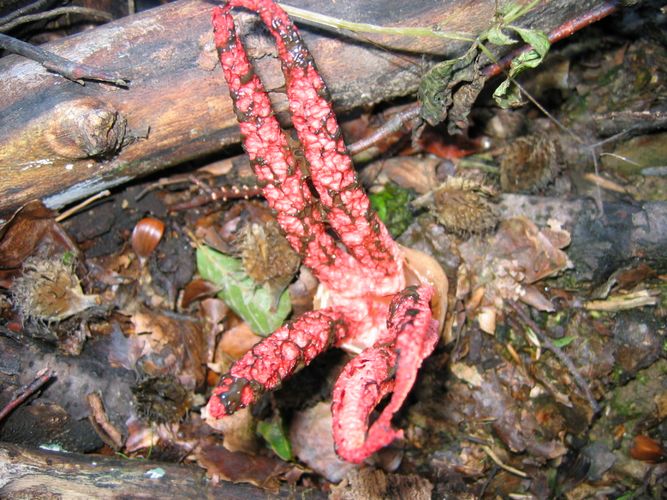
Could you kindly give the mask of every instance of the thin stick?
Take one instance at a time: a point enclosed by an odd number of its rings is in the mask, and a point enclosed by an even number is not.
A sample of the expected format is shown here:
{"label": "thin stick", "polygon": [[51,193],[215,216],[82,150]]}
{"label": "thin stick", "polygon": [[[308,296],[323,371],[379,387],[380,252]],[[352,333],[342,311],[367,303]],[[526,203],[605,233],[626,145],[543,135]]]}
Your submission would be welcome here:
{"label": "thin stick", "polygon": [[62,213],[55,218],[55,222],[60,222],[64,220],[85,207],[97,200],[110,195],[111,194],[109,190],[105,190],[96,194]]}
{"label": "thin stick", "polygon": [[27,400],[32,395],[36,392],[54,376],[53,372],[48,368],[43,368],[30,383],[20,388],[17,392],[15,397],[0,411],[0,422],[17,407]]}
{"label": "thin stick", "polygon": [[84,85],[84,80],[90,80],[106,82],[122,87],[127,87],[130,81],[120,77],[116,74],[83,64],[76,63],[53,53],[36,46],[1,33],[0,34],[0,47],[12,53],[17,54],[42,64],[45,68],[79,84]]}
{"label": "thin stick", "polygon": [[286,5],[281,3],[280,7],[288,13],[290,17],[313,24],[319,27],[326,27],[338,30],[345,30],[355,33],[372,33],[386,35],[421,37],[430,37],[472,42],[475,38],[468,33],[452,32],[444,31],[427,27],[417,27],[407,26],[401,27],[393,26],[387,27],[364,23],[358,23],[344,20],[304,9]]}
{"label": "thin stick", "polygon": [[525,325],[529,327],[539,338],[545,348],[552,352],[568,370],[572,376],[577,386],[583,393],[590,406],[596,414],[601,410],[587,383],[579,372],[570,358],[558,347],[550,339],[530,317],[520,305],[513,301],[508,301],[509,306],[513,309]]}
{"label": "thin stick", "polygon": [[0,26],[6,24],[19,17],[27,15],[33,12],[41,9],[47,6],[55,0],[39,0],[22,8],[16,10],[1,18],[0,19]]}
{"label": "thin stick", "polygon": [[529,478],[528,474],[520,470],[510,466],[503,463],[491,449],[489,446],[484,445],[482,448],[484,451],[493,461],[499,467],[511,473],[523,478]]}
{"label": "thin stick", "polygon": [[350,155],[355,155],[371,147],[386,137],[400,130],[406,122],[415,119],[419,116],[421,107],[419,103],[414,103],[404,110],[395,114],[387,121],[370,135],[348,146],[348,151]]}
{"label": "thin stick", "polygon": [[6,33],[20,25],[40,20],[44,20],[69,14],[74,14],[84,16],[93,20],[107,22],[114,19],[109,13],[97,9],[75,6],[65,6],[43,12],[22,16],[0,25],[0,32]]}

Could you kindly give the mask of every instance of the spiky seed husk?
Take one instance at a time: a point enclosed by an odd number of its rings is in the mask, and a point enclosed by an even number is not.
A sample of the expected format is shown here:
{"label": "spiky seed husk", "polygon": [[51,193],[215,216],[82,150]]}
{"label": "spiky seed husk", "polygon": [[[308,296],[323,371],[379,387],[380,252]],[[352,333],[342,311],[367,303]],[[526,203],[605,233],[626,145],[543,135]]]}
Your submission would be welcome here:
{"label": "spiky seed husk", "polygon": [[239,243],[242,262],[247,273],[254,281],[260,284],[268,284],[271,289],[281,293],[291,280],[299,267],[300,261],[298,254],[294,251],[274,220],[247,223],[242,231]]}
{"label": "spiky seed husk", "polygon": [[560,157],[561,152],[558,140],[543,133],[539,133],[518,138],[508,146],[503,155],[500,164],[500,184],[503,192],[520,193],[535,193],[544,188],[555,179],[561,169]]}
{"label": "spiky seed husk", "polygon": [[494,194],[491,188],[473,180],[459,177],[450,177],[432,193],[432,204],[429,208],[439,222],[448,231],[462,237],[466,237],[475,234],[482,234],[493,230],[497,226],[499,218],[496,210],[490,199]]}
{"label": "spiky seed husk", "polygon": [[84,294],[78,278],[74,272],[72,264],[63,263],[63,258],[55,257],[50,259],[31,257],[24,262],[22,276],[13,281],[12,290],[13,302],[24,319],[30,319],[49,323],[62,321],[97,304],[98,300],[97,296]]}

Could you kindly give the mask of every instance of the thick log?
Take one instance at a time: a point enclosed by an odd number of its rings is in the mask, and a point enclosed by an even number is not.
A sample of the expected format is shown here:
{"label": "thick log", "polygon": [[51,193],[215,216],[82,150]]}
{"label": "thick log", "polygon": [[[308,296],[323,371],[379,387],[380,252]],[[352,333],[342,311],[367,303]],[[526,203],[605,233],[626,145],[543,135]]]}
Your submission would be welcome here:
{"label": "thick log", "polygon": [[[211,157],[239,139],[237,125],[212,45],[210,21],[211,3],[200,0],[182,0],[46,45],[49,50],[76,61],[114,71],[131,80],[128,90],[100,83],[77,84],[50,73],[35,62],[9,55],[0,61],[0,214],[6,213],[32,199],[43,198],[49,207],[59,207],[104,188],[178,164]],[[438,60],[460,55],[467,45],[440,38],[401,38],[371,35],[373,44],[307,27],[302,30],[340,111],[414,93],[424,68],[422,61],[425,53]],[[421,0],[413,1],[341,0],[323,3],[315,0],[292,0],[292,5],[348,20],[382,25],[441,26],[443,30],[476,34],[490,25],[495,15],[496,0]],[[520,23],[548,30],[602,2],[598,0],[545,0]],[[282,83],[278,62],[270,56],[258,61],[258,71],[270,88],[279,89]],[[272,46],[254,36],[249,42],[258,56]],[[283,95],[274,93],[277,111],[286,109]],[[391,47],[392,51],[378,48],[377,43]]]}
{"label": "thick log", "polygon": [[[206,479],[204,471],[194,466],[175,465],[147,460],[131,460],[100,456],[93,457],[72,453],[63,453],[22,447],[0,442],[0,498],[194,498],[258,499],[275,498],[276,494],[266,492],[248,484],[236,484],[228,482],[213,484]],[[313,490],[306,491],[302,489],[283,486],[278,496],[306,496],[310,498],[324,498],[323,494]]]}

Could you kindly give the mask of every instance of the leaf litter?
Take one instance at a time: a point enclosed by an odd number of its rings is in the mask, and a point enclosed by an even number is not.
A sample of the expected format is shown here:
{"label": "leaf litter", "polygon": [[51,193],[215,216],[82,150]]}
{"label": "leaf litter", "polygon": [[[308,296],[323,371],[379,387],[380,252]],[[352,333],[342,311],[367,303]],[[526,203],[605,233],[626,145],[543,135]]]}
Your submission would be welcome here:
{"label": "leaf litter", "polygon": [[[288,407],[269,394],[228,429],[210,429],[199,416],[206,395],[221,373],[259,339],[254,333],[268,334],[290,316],[290,302],[312,304],[313,286],[293,281],[299,267],[275,242],[271,227],[261,200],[238,200],[170,213],[164,200],[180,196],[159,188],[136,200],[145,185],[132,187],[59,224],[54,213],[35,202],[17,211],[0,227],[0,270],[3,288],[2,329],[27,346],[36,339],[69,356],[76,356],[92,342],[112,369],[128,371],[135,379],[125,395],[136,403],[129,410],[107,404],[97,410],[99,419],[121,429],[123,454],[192,461],[207,469],[213,480],[245,481],[275,491],[281,481],[342,482],[332,492],[333,498],[353,498],[363,492],[426,492],[443,495],[466,491],[481,495],[561,495],[580,499],[601,488],[616,496],[660,490],[665,458],[665,308],[665,261],[637,254],[626,262],[608,262],[604,280],[577,282],[567,244],[581,235],[572,221],[507,217],[493,199],[506,193],[522,192],[538,211],[542,199],[589,194],[596,187],[582,179],[586,154],[567,137],[535,123],[530,110],[518,112],[520,124],[493,137],[490,149],[481,146],[458,158],[410,157],[411,163],[385,168],[369,164],[363,170],[384,172],[364,179],[378,192],[391,180],[412,191],[395,217],[402,245],[423,250],[439,262],[452,285],[445,295],[450,312],[444,319],[443,343],[429,360],[400,418],[406,425],[405,437],[384,457],[377,456],[365,467],[350,466],[335,457],[327,417],[326,389],[293,395]],[[655,77],[662,69],[645,66],[646,77],[629,89],[623,60],[638,64],[643,40],[625,44],[618,36],[615,58],[603,56],[598,67],[572,62],[567,77],[580,82],[557,98],[559,117],[573,130],[594,138],[617,110],[660,107],[665,94]],[[477,97],[479,56],[475,51],[424,79],[423,97],[433,81],[451,90],[464,81],[475,91],[451,100],[450,129],[466,130],[469,120],[482,124],[502,121],[504,114]],[[662,180],[652,180],[652,194],[647,194],[641,172],[603,162],[610,179],[628,186],[629,203],[655,198]],[[485,34],[490,44],[510,43],[509,35],[528,41],[542,62],[548,49],[538,33],[501,22]],[[149,216],[164,225],[158,240],[137,247],[131,234]],[[341,363],[326,359],[298,374],[305,379],[328,373],[314,384],[327,385]],[[274,277],[258,278],[255,266],[244,264],[252,247],[262,247]],[[495,94],[513,102],[522,95],[509,79]],[[466,205],[482,214],[440,214],[438,201],[445,207]],[[641,146],[625,140],[620,155],[631,160]],[[533,64],[532,54],[515,63],[512,78]],[[391,197],[376,204],[380,211],[394,211]],[[442,120],[442,101],[431,113],[433,125]],[[594,57],[573,42],[569,50],[579,50],[581,61]],[[603,411],[592,408],[578,377]],[[420,181],[405,184],[413,167],[420,172]],[[664,57],[653,43],[644,57]],[[618,201],[618,193],[602,193],[606,201]],[[441,128],[432,141],[449,141]],[[405,214],[407,199],[422,196]],[[68,330],[72,335],[43,335]],[[239,244],[250,233],[255,241]],[[530,70],[521,82],[529,86]]]}

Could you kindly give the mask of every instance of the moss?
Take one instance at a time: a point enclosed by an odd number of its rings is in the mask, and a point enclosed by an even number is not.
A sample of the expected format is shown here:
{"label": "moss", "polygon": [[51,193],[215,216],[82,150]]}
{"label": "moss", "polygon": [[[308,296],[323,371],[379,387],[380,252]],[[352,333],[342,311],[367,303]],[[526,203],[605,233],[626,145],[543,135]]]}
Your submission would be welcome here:
{"label": "moss", "polygon": [[405,231],[412,221],[414,217],[410,208],[410,203],[414,197],[412,191],[403,188],[393,183],[388,183],[380,192],[369,195],[372,208],[375,210],[382,221],[387,227],[394,238],[398,237]]}

